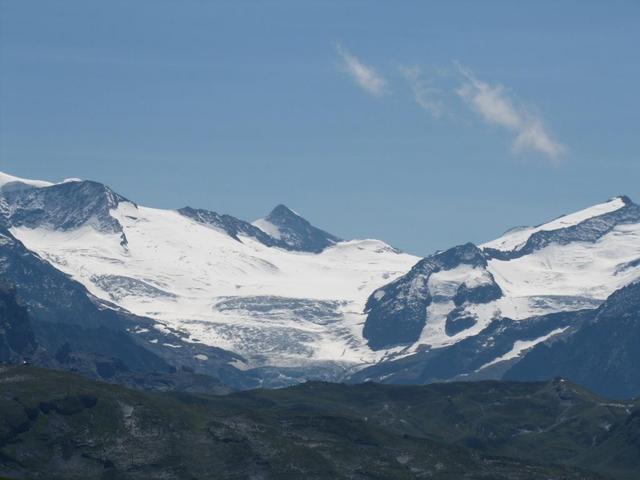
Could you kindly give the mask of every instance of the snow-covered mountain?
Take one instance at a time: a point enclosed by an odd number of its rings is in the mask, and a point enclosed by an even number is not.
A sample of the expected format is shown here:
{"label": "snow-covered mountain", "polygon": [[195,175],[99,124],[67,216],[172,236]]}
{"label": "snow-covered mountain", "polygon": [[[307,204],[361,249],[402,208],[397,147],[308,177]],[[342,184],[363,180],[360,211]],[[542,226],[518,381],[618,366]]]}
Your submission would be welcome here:
{"label": "snow-covered mountain", "polygon": [[4,192],[8,192],[13,190],[17,190],[26,189],[37,187],[45,187],[53,185],[51,182],[42,181],[25,179],[0,172],[0,191]]}
{"label": "snow-covered mountain", "polygon": [[284,205],[280,204],[274,208],[266,218],[257,220],[253,224],[274,238],[283,243],[284,248],[315,253],[320,253],[325,249],[342,241],[341,239],[315,227],[306,220],[294,212]]}
{"label": "snow-covered mountain", "polygon": [[640,364],[640,282],[635,282],[613,293],[598,309],[584,312],[587,319],[584,326],[574,334],[550,343],[541,342],[531,350],[518,362],[505,373],[504,379],[510,379],[532,381],[554,377],[570,378],[586,387],[602,393],[611,398],[636,398],[640,392],[640,372],[638,368]]}
{"label": "snow-covered mountain", "polygon": [[[552,314],[597,308],[613,292],[640,279],[640,207],[626,197],[617,197],[605,202],[536,227],[514,229],[497,239],[478,246],[467,244],[427,257],[415,265],[410,272],[373,292],[367,302],[367,317],[363,333],[373,348],[382,350],[400,346],[404,348],[395,358],[418,356],[420,372],[413,372],[427,380],[484,375],[498,367],[504,368],[521,358],[534,345],[574,331],[572,323],[564,321],[569,317]],[[406,360],[368,373],[372,379],[392,381],[397,371],[407,376]],[[447,374],[429,363],[454,355],[460,356],[463,351],[467,358],[484,360],[469,362],[448,358]],[[437,350],[437,355],[423,353]]]}
{"label": "snow-covered mountain", "polygon": [[230,216],[198,209],[163,210],[139,206],[96,182],[75,181],[46,185],[30,183],[34,188],[15,190],[3,194],[5,218],[13,235],[53,266],[84,285],[92,295],[137,315],[155,320],[157,330],[168,329],[181,335],[186,342],[218,347],[240,354],[245,359],[234,364],[240,368],[313,366],[340,364],[342,369],[372,362],[383,355],[370,349],[362,336],[364,302],[373,290],[407,271],[418,259],[377,240],[358,240],[344,241],[317,228],[281,204],[256,226]]}
{"label": "snow-covered mountain", "polygon": [[[58,183],[27,180],[0,174],[0,219],[9,239],[84,287],[87,295],[101,309],[113,309],[131,316],[127,332],[138,343],[169,362],[218,374],[221,363],[233,370],[270,386],[313,377],[412,383],[457,378],[498,378],[537,345],[571,335],[587,320],[582,311],[593,311],[614,292],[640,278],[640,207],[622,196],[535,227],[519,227],[484,245],[464,244],[422,259],[396,250],[380,240],[343,240],[316,227],[282,204],[267,216],[252,223],[225,214],[189,207],[171,211],[140,206],[99,183],[74,179]],[[25,285],[29,277],[17,267],[1,272]]]}

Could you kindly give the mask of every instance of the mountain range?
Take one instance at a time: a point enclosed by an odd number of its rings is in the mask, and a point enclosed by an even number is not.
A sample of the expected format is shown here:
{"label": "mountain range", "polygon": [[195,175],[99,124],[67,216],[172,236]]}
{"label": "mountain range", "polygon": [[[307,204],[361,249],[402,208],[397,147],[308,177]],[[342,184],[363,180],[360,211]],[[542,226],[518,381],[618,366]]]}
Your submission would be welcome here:
{"label": "mountain range", "polygon": [[59,183],[27,180],[0,173],[0,270],[8,309],[24,309],[25,349],[6,349],[9,355],[128,385],[142,383],[165,389],[242,388],[285,386],[312,379],[347,382],[416,383],[484,379],[539,380],[562,376],[583,384],[602,395],[620,397],[640,396],[640,375],[635,367],[640,361],[640,285],[640,207],[623,195],[534,227],[518,227],[482,245],[468,243],[422,258],[403,252],[377,239],[345,240],[316,227],[290,208],[279,204],[269,215],[252,223],[228,215],[191,207],[169,210],[143,207],[97,182],[72,179]]}

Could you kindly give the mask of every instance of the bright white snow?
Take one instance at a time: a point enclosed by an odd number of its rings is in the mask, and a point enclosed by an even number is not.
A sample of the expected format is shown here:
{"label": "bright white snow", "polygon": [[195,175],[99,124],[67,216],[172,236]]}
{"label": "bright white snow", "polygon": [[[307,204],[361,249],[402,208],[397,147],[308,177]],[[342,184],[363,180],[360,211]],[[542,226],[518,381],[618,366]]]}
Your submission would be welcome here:
{"label": "bright white snow", "polygon": [[[490,260],[486,270],[465,265],[430,275],[428,286],[434,300],[427,310],[427,323],[418,342],[403,351],[403,355],[413,353],[422,345],[429,345],[434,348],[445,347],[482,331],[494,318],[503,317],[520,320],[555,312],[594,308],[616,290],[640,278],[640,266],[634,263],[640,259],[640,223],[618,226],[594,243],[584,242],[575,242],[565,245],[552,244],[525,256],[510,260]],[[489,303],[466,305],[466,313],[476,315],[477,324],[451,337],[445,333],[446,315],[455,308],[452,299],[459,285],[465,282],[469,288],[487,281],[489,272],[503,291],[503,297]],[[617,198],[606,203],[566,216],[542,226],[537,229],[556,229],[578,223],[588,218],[621,208],[624,204],[621,199]],[[534,229],[529,229],[527,234],[509,246],[504,239],[512,235],[523,235],[524,231],[517,231],[488,244],[508,249],[524,244]]]}
{"label": "bright white snow", "polygon": [[[640,278],[640,266],[629,268],[622,267],[640,258],[640,224],[619,225],[595,243],[577,242],[566,245],[553,244],[526,256],[506,261],[493,259],[489,261],[486,272],[490,272],[504,293],[503,297],[486,304],[467,305],[467,312],[477,315],[478,324],[451,337],[445,334],[446,315],[455,307],[452,301],[436,302],[429,306],[427,324],[418,342],[407,353],[413,352],[421,343],[437,347],[447,346],[478,333],[496,317],[506,317],[517,320],[555,312],[594,308],[616,290]],[[470,286],[484,279],[479,270],[464,265],[452,270],[433,274],[429,280],[429,287],[432,295],[442,295],[451,298],[460,283],[465,282]]]}
{"label": "bright white snow", "polygon": [[[357,240],[337,243],[319,254],[296,252],[267,247],[251,238],[243,237],[242,242],[172,211],[141,207],[125,202],[111,213],[122,225],[129,244],[125,247],[120,245],[120,234],[102,234],[88,225],[68,233],[41,229],[15,228],[11,232],[30,248],[85,285],[96,296],[113,302],[134,313],[153,318],[166,325],[184,332],[191,340],[235,351],[260,364],[299,364],[303,361],[340,361],[358,363],[372,361],[377,356],[366,345],[361,335],[364,305],[371,292],[409,270],[418,261],[417,257],[398,252],[378,240]],[[305,299],[303,305],[286,306],[294,299]],[[266,308],[261,301],[265,297],[281,297],[267,302]]]}
{"label": "bright white snow", "polygon": [[637,268],[620,271],[622,265],[640,258],[640,224],[618,226],[611,232],[594,243],[577,242],[566,245],[552,244],[532,254],[508,261],[493,260],[489,261],[489,269],[504,292],[511,297],[554,296],[584,297],[603,300],[615,290],[638,278],[639,272]]}
{"label": "bright white snow", "polygon": [[[227,349],[242,354],[248,361],[242,368],[264,365],[302,365],[306,362],[342,362],[362,365],[395,355],[408,355],[424,343],[438,349],[479,333],[494,318],[502,316],[518,320],[553,312],[595,307],[616,289],[640,278],[640,225],[620,225],[594,243],[576,242],[566,245],[553,244],[512,261],[490,260],[486,269],[465,265],[432,274],[427,283],[434,300],[428,308],[428,321],[418,341],[411,347],[372,352],[362,337],[364,304],[371,293],[407,272],[420,259],[397,251],[377,240],[342,241],[317,254],[270,248],[246,236],[237,242],[223,231],[203,225],[173,211],[139,207],[125,201],[110,213],[123,227],[128,243],[122,246],[120,234],[101,233],[88,224],[76,230],[63,232],[44,229],[12,228],[12,233],[32,250],[86,286],[91,293],[139,315],[157,319],[156,330],[166,331],[168,327],[183,332],[187,340]],[[488,304],[466,305],[467,314],[476,316],[477,324],[451,337],[445,333],[446,316],[455,306],[452,299],[462,282],[470,288],[490,282],[492,274],[505,296]],[[504,250],[518,249],[537,231],[560,229],[623,207],[623,199],[617,198],[560,218],[538,227],[514,230],[482,246]],[[43,188],[52,183],[26,180],[0,173],[0,188],[23,185]],[[535,343],[517,341],[512,351],[486,365],[516,357]],[[280,235],[279,229],[264,219],[253,224],[277,239]],[[386,292],[379,290],[375,298],[382,299]],[[417,278],[416,289],[426,278]],[[548,335],[532,342],[546,341]]]}
{"label": "bright white snow", "polygon": [[1,172],[0,173],[0,189],[15,187],[19,187],[20,184],[25,185],[32,187],[41,188],[53,185],[53,183],[37,180],[33,180],[17,177]]}
{"label": "bright white snow", "polygon": [[532,234],[539,231],[550,231],[564,228],[575,225],[589,218],[618,210],[626,205],[620,197],[616,197],[604,203],[592,206],[574,213],[562,216],[552,221],[536,227],[527,227],[511,230],[499,238],[481,245],[481,248],[492,248],[505,251],[516,250],[523,246]]}
{"label": "bright white snow", "polygon": [[538,344],[543,342],[565,331],[569,327],[562,327],[554,330],[543,336],[533,340],[517,340],[510,351],[503,355],[485,364],[475,371],[479,371],[498,363],[514,359],[518,357]]}
{"label": "bright white snow", "polygon": [[265,219],[259,219],[255,221],[254,220],[253,225],[258,228],[272,237],[276,239],[281,239],[281,233],[278,227]]}

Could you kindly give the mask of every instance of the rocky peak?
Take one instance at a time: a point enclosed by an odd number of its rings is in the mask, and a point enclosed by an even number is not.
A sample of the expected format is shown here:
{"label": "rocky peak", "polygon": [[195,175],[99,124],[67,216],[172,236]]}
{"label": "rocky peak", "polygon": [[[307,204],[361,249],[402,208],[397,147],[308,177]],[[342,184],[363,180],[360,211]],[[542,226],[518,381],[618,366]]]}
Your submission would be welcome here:
{"label": "rocky peak", "polygon": [[334,244],[341,241],[341,239],[314,226],[304,218],[283,204],[280,204],[271,211],[268,216],[263,219],[258,220],[253,224],[269,235],[280,241],[289,249],[317,253]]}

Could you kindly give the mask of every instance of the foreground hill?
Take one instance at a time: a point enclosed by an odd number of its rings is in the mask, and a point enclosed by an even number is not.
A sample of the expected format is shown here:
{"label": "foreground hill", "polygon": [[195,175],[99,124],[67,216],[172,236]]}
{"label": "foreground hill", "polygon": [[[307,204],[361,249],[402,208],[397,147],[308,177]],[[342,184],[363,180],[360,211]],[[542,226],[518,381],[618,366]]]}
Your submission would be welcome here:
{"label": "foreground hill", "polygon": [[292,478],[467,479],[632,479],[640,467],[640,411],[636,402],[610,403],[564,380],[535,383],[486,382],[441,384],[408,387],[367,384],[349,386],[314,382],[280,390],[258,390],[218,397],[133,391],[120,386],[98,383],[73,375],[26,366],[1,368],[0,474],[11,478],[84,479]]}

